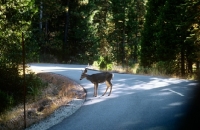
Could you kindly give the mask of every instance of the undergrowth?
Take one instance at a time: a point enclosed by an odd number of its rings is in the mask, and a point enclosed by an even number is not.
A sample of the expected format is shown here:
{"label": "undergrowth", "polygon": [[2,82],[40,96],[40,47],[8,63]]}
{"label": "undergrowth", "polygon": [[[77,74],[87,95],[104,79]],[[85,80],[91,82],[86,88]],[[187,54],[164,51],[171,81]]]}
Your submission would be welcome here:
{"label": "undergrowth", "polygon": [[[109,71],[123,73],[135,74],[146,75],[156,76],[169,77],[181,78],[185,79],[196,80],[197,78],[197,74],[196,72],[192,73],[188,73],[183,76],[176,70],[179,70],[175,67],[177,66],[173,66],[173,63],[170,63],[160,62],[156,64],[155,64],[151,67],[143,67],[138,64],[140,63],[136,63],[131,65],[117,65],[117,63],[110,63],[106,64],[106,62],[103,62],[101,60],[99,61],[94,61],[93,64],[93,68],[96,69],[104,71]],[[102,62],[103,63],[103,67],[101,66]]]}
{"label": "undergrowth", "polygon": [[[1,77],[0,84],[0,99],[1,105],[0,110],[0,114],[4,113],[4,112],[9,110],[14,107],[23,102],[24,97],[23,76],[18,73],[15,75],[10,74],[6,74],[7,71],[4,71],[4,73],[0,70],[2,78]],[[30,99],[35,99],[39,94],[40,96],[40,90],[44,88],[47,84],[41,81],[41,79],[37,77],[34,73],[30,72],[31,73],[26,74],[25,78],[26,92],[26,96]],[[11,73],[13,71],[12,69]]]}

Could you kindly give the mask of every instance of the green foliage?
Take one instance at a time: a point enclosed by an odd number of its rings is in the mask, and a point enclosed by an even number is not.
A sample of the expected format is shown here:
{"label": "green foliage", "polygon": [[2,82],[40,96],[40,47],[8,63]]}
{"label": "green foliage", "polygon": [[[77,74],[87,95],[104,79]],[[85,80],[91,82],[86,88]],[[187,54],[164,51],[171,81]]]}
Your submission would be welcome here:
{"label": "green foliage", "polygon": [[[25,45],[26,61],[27,63],[34,62],[38,62],[39,58],[39,54],[40,46],[39,48],[36,38],[37,40],[37,36],[34,35],[34,31],[32,32],[26,32],[24,36],[25,36],[24,39],[25,39],[24,43]],[[21,49],[20,52],[21,54]]]}
{"label": "green foliage", "polygon": [[100,57],[98,60],[98,64],[100,68],[101,69],[107,68],[106,67],[106,63],[107,65],[105,58],[101,56]]}
{"label": "green foliage", "polygon": [[42,82],[42,80],[33,73],[29,73],[31,74],[26,75],[26,84],[28,95],[34,98],[34,99],[41,94],[41,90],[45,88],[47,85],[46,83]]}
{"label": "green foliage", "polygon": [[178,70],[177,66],[175,62],[165,62],[161,61],[159,62],[155,63],[157,64],[152,65],[152,67],[145,67],[139,66],[136,71],[137,74],[147,74],[154,75],[165,76],[169,76],[177,73],[178,71]]}
{"label": "green foliage", "polygon": [[[0,1],[0,47],[1,45],[0,52],[0,76],[1,74],[0,83],[0,91],[1,99],[5,104],[2,105],[0,112],[11,107],[20,103],[23,99],[23,86],[22,88],[23,79],[20,74],[20,66],[22,63],[22,41],[25,43],[26,61],[36,61],[38,56],[38,45],[36,41],[37,38],[34,33],[34,29],[32,28],[32,24],[34,16],[37,12],[37,8],[34,6],[35,2],[34,0],[20,0],[22,1],[14,0],[10,0],[8,1]],[[23,41],[22,38],[22,32],[24,34]]]}
{"label": "green foliage", "polygon": [[18,74],[18,69],[14,67],[6,66],[2,64],[0,64],[0,76],[1,74],[0,83],[0,93],[2,105],[1,109],[0,113],[1,112],[6,109],[8,109],[16,104],[17,104],[18,101],[20,101],[20,99],[22,92],[21,93],[22,89],[20,86],[20,82],[21,82],[20,78]]}
{"label": "green foliage", "polygon": [[21,55],[22,49],[21,45],[22,43],[22,31],[25,35],[24,36],[26,48],[26,55],[27,60],[29,60],[36,56],[37,50],[37,45],[34,39],[33,29],[32,31],[31,29],[31,25],[32,19],[35,14],[37,10],[34,6],[34,0],[23,0],[19,1],[15,0],[12,0],[8,1],[2,1],[0,2],[1,8],[1,13],[0,11],[1,16],[0,21],[0,47],[1,45],[0,51],[1,55],[0,56],[0,61],[6,64],[12,64],[16,66],[18,66],[22,61]]}
{"label": "green foliage", "polygon": [[160,73],[166,75],[170,75],[174,74],[178,71],[177,67],[176,62],[166,62],[160,61],[156,63],[156,64],[152,67]]}
{"label": "green foliage", "polygon": [[[88,60],[87,62],[91,63],[95,60],[98,60],[95,58],[100,56],[104,57],[107,56],[113,60],[117,61],[120,64],[124,62],[127,57],[136,61],[138,60],[138,51],[140,39],[140,33],[142,29],[144,18],[144,0],[139,0],[135,1],[131,0],[125,1],[114,0],[110,0],[102,2],[96,1],[89,1],[85,2],[81,1],[66,1],[62,0],[57,2],[48,0],[43,2],[37,1],[37,7],[40,9],[42,5],[43,12],[38,12],[37,16],[38,15],[42,16],[41,20],[42,22],[42,27],[39,28],[38,24],[34,24],[34,27],[39,29],[37,33],[40,38],[38,41],[40,49],[41,54],[53,55],[53,56],[57,57],[58,61],[68,63],[75,63],[79,62],[84,63],[83,59]],[[126,53],[127,47],[129,47],[128,51],[130,52]],[[53,11],[52,7],[57,7]],[[69,9],[66,11],[65,9]]]}
{"label": "green foliage", "polygon": [[160,8],[162,8],[164,0],[160,1],[148,0],[147,5],[147,11],[145,17],[144,29],[142,33],[141,48],[141,63],[140,63],[142,67],[148,68],[152,66],[156,61],[157,57],[156,53],[157,43],[155,42],[157,37],[156,37],[155,33],[162,30],[158,30],[157,25],[157,20],[160,12],[159,11]]}
{"label": "green foliage", "polygon": [[109,64],[108,63],[106,67],[107,69],[108,70],[112,70],[113,69],[113,65],[114,64],[110,63]]}
{"label": "green foliage", "polygon": [[101,69],[112,70],[113,65],[111,59],[110,61],[108,57],[104,57],[100,56],[98,60],[99,61],[94,61],[93,64],[93,66],[97,67]]}
{"label": "green foliage", "polygon": [[111,8],[112,10],[112,15],[113,13],[111,24],[114,24],[110,29],[112,33],[109,34],[109,42],[110,42],[112,46],[113,60],[119,64],[124,65],[124,64],[128,59],[132,61],[136,61],[137,62],[139,57],[138,55],[139,45],[141,38],[141,34],[140,36],[143,27],[145,10],[144,1],[145,0],[128,0],[124,1],[118,0],[111,0],[112,2]]}
{"label": "green foliage", "polygon": [[136,73],[137,74],[150,74],[151,70],[150,68],[140,66],[140,67],[137,68]]}
{"label": "green foliage", "polygon": [[[199,49],[195,47],[195,40],[198,33],[195,34],[196,36],[192,38],[191,36],[189,39],[188,35],[193,36],[189,30],[193,30],[194,26],[198,28],[199,22],[195,21],[193,15],[198,19],[196,16],[199,16],[197,12],[199,12],[199,6],[198,2],[187,1],[177,0],[176,1],[172,0],[165,0],[159,1],[149,0],[147,3],[147,12],[145,17],[146,21],[144,26],[144,30],[142,34],[141,49],[141,60],[140,65],[146,68],[154,68],[154,65],[161,66],[166,69],[166,73],[175,73],[179,75],[181,74],[183,75],[187,72],[192,73],[192,63],[197,62],[196,57],[198,56],[194,53]],[[169,64],[162,64],[164,63],[170,63],[174,64],[168,68]],[[173,66],[177,66],[176,67],[175,71]]]}
{"label": "green foliage", "polygon": [[0,113],[4,112],[4,111],[9,109],[13,106],[14,100],[13,96],[8,94],[5,92],[0,90],[0,103],[1,101]]}
{"label": "green foliage", "polygon": [[[14,106],[23,101],[24,90],[23,85],[23,81],[24,83],[22,76],[17,72],[20,71],[16,68],[10,68],[9,66],[5,66],[1,65],[0,68],[0,76],[1,74],[0,83],[0,100],[2,104],[0,109],[0,113]],[[26,84],[27,92],[28,92],[27,95],[29,98],[33,98],[33,99],[37,96],[39,96],[41,91],[47,84],[43,83],[40,78],[39,78],[33,73],[29,73],[31,74],[26,75],[25,86]]]}
{"label": "green foliage", "polygon": [[13,92],[15,92],[19,94],[21,90],[20,87],[20,79],[18,71],[18,68],[10,66],[6,66],[2,64],[0,64],[0,76],[1,74],[0,83],[0,90],[4,91],[11,94],[11,96]]}

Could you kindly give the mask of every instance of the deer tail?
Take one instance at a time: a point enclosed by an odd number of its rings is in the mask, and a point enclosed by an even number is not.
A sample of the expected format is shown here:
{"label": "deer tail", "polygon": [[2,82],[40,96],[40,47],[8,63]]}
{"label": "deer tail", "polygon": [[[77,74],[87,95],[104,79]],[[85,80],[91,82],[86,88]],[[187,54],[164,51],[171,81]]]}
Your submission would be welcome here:
{"label": "deer tail", "polygon": [[112,75],[112,81],[114,77],[114,76],[113,72]]}

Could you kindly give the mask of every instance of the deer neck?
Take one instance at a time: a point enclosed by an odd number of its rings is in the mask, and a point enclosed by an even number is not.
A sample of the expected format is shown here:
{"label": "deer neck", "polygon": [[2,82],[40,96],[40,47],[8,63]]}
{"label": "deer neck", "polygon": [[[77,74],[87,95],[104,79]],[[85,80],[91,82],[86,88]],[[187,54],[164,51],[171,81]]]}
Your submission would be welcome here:
{"label": "deer neck", "polygon": [[92,82],[93,84],[93,79],[91,75],[86,75],[86,79]]}

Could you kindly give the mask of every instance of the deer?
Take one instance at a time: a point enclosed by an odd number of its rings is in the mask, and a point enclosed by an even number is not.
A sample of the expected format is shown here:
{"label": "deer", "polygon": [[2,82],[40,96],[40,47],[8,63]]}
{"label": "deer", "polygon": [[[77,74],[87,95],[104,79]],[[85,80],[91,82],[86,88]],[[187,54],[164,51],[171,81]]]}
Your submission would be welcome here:
{"label": "deer", "polygon": [[85,78],[94,84],[94,95],[92,96],[97,97],[97,93],[98,85],[99,83],[103,83],[105,82],[107,87],[106,90],[102,96],[104,96],[106,93],[108,89],[109,88],[110,88],[110,92],[109,92],[108,96],[110,96],[112,90],[112,86],[111,79],[112,79],[114,75],[112,73],[108,72],[96,73],[97,74],[88,75],[87,72],[87,68],[85,68],[85,69],[82,73],[80,79],[81,81],[84,77]]}

